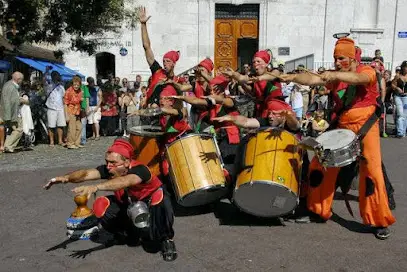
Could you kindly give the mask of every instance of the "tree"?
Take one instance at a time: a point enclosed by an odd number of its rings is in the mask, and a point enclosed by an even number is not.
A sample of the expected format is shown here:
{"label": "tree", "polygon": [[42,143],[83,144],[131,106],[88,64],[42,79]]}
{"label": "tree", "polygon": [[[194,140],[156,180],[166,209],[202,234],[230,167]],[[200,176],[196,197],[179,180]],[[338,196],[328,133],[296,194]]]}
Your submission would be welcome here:
{"label": "tree", "polygon": [[71,48],[75,50],[83,51],[90,54],[94,54],[99,43],[100,39],[96,39],[107,32],[118,32],[123,22],[127,21],[129,26],[134,26],[137,14],[136,10],[128,10],[124,8],[124,0],[0,0],[0,16],[1,24],[7,28],[10,32],[10,40],[14,45],[18,45],[24,42],[46,42],[54,45],[60,42],[65,34],[71,36]]}

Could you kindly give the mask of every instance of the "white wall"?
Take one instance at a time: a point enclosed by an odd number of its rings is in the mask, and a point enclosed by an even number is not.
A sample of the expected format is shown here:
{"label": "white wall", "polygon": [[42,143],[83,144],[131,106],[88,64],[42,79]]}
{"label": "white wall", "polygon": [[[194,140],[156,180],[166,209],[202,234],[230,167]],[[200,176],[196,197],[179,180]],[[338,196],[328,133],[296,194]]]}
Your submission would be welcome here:
{"label": "white wall", "polygon": [[[272,49],[275,57],[279,60],[290,60],[314,53],[316,62],[324,61],[329,62],[333,61],[333,50],[336,40],[332,35],[339,32],[352,32],[351,36],[363,50],[363,56],[373,56],[375,49],[380,48],[386,62],[395,62],[397,66],[402,60],[407,59],[407,39],[394,38],[398,31],[407,31],[407,0],[399,0],[396,31],[394,31],[396,4],[397,0],[247,0],[243,1],[227,0],[162,0],[158,1],[138,0],[137,4],[146,6],[148,15],[152,16],[148,23],[148,27],[153,51],[157,60],[161,63],[163,54],[170,50],[181,50],[181,57],[176,67],[176,73],[180,73],[190,68],[207,56],[214,58],[214,37],[215,3],[260,3],[259,44],[261,49],[268,48]],[[136,30],[124,29],[119,37],[114,37],[113,41],[131,42],[131,46],[125,46],[128,50],[128,55],[124,57],[119,55],[120,45],[99,50],[116,54],[116,75],[134,80],[136,74],[142,74],[145,81],[150,73],[145,58],[141,42],[141,35],[139,26]],[[71,52],[64,54],[67,65],[89,76],[96,76],[95,57],[75,52]],[[277,47],[290,47],[290,56],[278,56]],[[395,39],[394,50],[392,44]]]}

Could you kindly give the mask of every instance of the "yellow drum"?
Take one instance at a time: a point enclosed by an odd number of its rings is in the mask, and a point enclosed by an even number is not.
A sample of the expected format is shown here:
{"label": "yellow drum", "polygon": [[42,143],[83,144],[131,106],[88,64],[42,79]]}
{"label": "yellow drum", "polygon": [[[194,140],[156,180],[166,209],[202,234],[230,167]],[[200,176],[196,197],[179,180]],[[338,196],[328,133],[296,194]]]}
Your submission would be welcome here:
{"label": "yellow drum", "polygon": [[221,198],[227,193],[226,180],[224,176],[220,155],[216,144],[213,137],[209,135],[197,134],[190,134],[175,141],[167,146],[166,155],[170,168],[170,177],[171,177],[178,203],[183,206],[188,207],[203,205],[213,202]]}
{"label": "yellow drum", "polygon": [[242,169],[237,178],[233,199],[235,204],[242,210],[250,214],[261,217],[276,217],[287,214],[294,210],[298,203],[299,185],[302,162],[302,157],[296,137],[286,131],[277,129],[269,129],[260,131],[256,134],[249,137],[246,145],[243,149]]}

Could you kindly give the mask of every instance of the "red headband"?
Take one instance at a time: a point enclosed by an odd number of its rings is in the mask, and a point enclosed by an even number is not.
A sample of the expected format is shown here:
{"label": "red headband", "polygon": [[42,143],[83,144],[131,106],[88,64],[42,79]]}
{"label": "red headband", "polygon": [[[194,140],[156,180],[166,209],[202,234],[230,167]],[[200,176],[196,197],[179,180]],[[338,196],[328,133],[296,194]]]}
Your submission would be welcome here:
{"label": "red headband", "polygon": [[176,63],[179,59],[180,55],[179,51],[170,51],[166,53],[163,57],[163,59],[169,59],[173,62]]}
{"label": "red headband", "polygon": [[220,86],[224,91],[228,85],[228,84],[230,80],[224,76],[222,75],[218,75],[220,76],[217,76],[210,81],[210,85],[213,87],[215,85],[217,85]]}
{"label": "red headband", "polygon": [[127,141],[124,139],[116,139],[113,144],[109,147],[107,151],[117,153],[128,159],[131,159],[133,155],[134,149],[132,145]]}
{"label": "red headband", "polygon": [[267,103],[267,109],[270,111],[290,110],[292,110],[292,109],[289,104],[288,104],[283,101],[276,99],[269,99]]}
{"label": "red headband", "polygon": [[253,59],[257,57],[261,58],[262,59],[267,63],[265,64],[269,64],[270,63],[271,57],[269,53],[267,53],[269,52],[265,50],[261,50],[257,52],[256,52],[253,58]]}
{"label": "red headband", "polygon": [[212,72],[213,68],[214,70],[214,65],[211,59],[208,58],[200,62],[198,66],[200,66],[204,68],[209,72]]}

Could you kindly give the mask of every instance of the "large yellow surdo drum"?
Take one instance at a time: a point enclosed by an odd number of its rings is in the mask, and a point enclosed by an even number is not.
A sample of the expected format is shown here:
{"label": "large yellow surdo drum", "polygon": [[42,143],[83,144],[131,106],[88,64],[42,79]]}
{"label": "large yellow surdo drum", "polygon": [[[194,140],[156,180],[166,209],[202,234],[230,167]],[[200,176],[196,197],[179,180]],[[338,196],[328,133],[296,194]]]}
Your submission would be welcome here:
{"label": "large yellow surdo drum", "polygon": [[226,180],[224,175],[219,152],[213,137],[209,135],[197,134],[190,134],[175,141],[167,146],[166,155],[170,168],[170,175],[174,188],[178,203],[183,206],[190,207],[208,204],[221,198],[227,193]]}
{"label": "large yellow surdo drum", "polygon": [[294,210],[298,203],[299,187],[299,183],[302,161],[302,157],[296,137],[290,133],[286,131],[278,129],[268,129],[260,131],[254,135],[249,135],[247,143],[243,148],[244,152],[243,154],[242,169],[237,178],[233,199],[235,204],[242,210],[250,214],[261,217],[276,217],[287,214]]}

